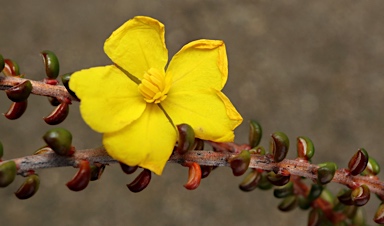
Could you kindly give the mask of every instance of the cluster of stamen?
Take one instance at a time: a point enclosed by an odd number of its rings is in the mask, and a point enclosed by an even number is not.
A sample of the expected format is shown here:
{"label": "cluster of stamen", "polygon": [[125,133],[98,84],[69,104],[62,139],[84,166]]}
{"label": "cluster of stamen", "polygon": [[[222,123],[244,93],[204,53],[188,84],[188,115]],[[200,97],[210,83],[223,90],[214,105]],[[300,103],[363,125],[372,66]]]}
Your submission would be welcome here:
{"label": "cluster of stamen", "polygon": [[167,95],[168,92],[171,86],[171,76],[169,75],[165,76],[165,72],[154,68],[150,68],[144,75],[142,80],[138,87],[139,91],[142,95],[143,96],[145,101],[149,103],[153,103],[157,104],[166,99]]}

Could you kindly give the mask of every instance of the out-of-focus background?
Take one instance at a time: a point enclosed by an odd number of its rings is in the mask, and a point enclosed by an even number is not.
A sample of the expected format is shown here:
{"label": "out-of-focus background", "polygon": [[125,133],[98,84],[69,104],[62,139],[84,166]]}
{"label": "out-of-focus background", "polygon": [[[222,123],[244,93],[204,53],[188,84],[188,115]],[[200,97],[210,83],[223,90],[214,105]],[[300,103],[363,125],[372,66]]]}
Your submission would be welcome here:
{"label": "out-of-focus background", "polygon": [[[313,162],[333,161],[346,168],[349,158],[362,146],[383,165],[383,152],[384,140],[384,3],[380,1],[271,1],[161,0],[125,1],[121,0],[99,1],[7,1],[1,0],[0,15],[0,52],[4,57],[16,60],[28,78],[39,80],[44,78],[44,69],[39,52],[46,49],[54,51],[59,57],[62,73],[111,63],[103,51],[103,42],[114,30],[127,20],[137,15],[147,15],[158,19],[166,25],[166,40],[170,57],[189,41],[202,38],[225,40],[229,61],[229,80],[224,90],[246,121],[236,130],[236,142],[247,142],[248,119],[257,119],[263,126],[265,134],[262,144],[267,146],[269,140],[268,135],[275,131],[285,131],[291,140],[290,158],[295,158],[295,137],[302,135],[309,136],[315,142],[316,152]],[[77,172],[73,167],[38,171],[41,177],[40,191],[30,200],[21,201],[14,197],[13,193],[23,181],[19,176],[11,186],[0,190],[0,225],[94,225],[291,225],[306,225],[307,213],[298,209],[288,213],[279,212],[276,207],[280,201],[274,198],[271,191],[254,191],[246,194],[237,188],[241,178],[233,177],[229,168],[220,168],[202,182],[196,191],[187,191],[182,185],[187,181],[187,169],[170,163],[161,177],[154,176],[148,188],[137,194],[129,192],[125,185],[136,177],[123,174],[117,165],[108,166],[100,181],[91,183],[87,189],[78,193],[69,191],[64,184]],[[0,138],[5,148],[5,160],[30,154],[43,145],[42,136],[50,127],[43,122],[42,117],[48,115],[53,108],[44,97],[32,96],[27,111],[20,120],[12,121],[0,117]],[[101,144],[101,136],[90,130],[83,122],[78,111],[78,103],[73,103],[68,120],[60,125],[71,130],[74,136],[74,143],[78,149],[96,147]],[[379,202],[373,197],[366,209],[370,224]],[[10,104],[4,93],[0,98],[0,111],[5,112]],[[330,186],[336,191],[340,186]]]}

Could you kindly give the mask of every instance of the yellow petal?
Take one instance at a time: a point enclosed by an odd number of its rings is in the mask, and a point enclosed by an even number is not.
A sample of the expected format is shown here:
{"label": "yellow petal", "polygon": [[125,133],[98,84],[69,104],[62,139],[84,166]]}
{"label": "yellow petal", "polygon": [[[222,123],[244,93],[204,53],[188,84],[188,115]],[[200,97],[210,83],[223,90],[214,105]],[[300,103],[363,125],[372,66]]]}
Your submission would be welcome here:
{"label": "yellow petal", "polygon": [[196,40],[184,46],[172,59],[167,70],[167,74],[171,73],[173,77],[173,83],[171,89],[176,90],[186,90],[184,89],[192,90],[208,88],[213,88],[219,90],[223,88],[227,80],[228,74],[228,65],[225,45],[223,41],[217,40]]}
{"label": "yellow petal", "polygon": [[185,92],[169,93],[168,97],[161,103],[164,109],[173,121],[175,125],[186,123],[193,127],[197,138],[219,142],[231,142],[234,138],[233,130],[242,122],[242,118],[229,100],[224,94],[217,90],[211,89],[204,90],[200,90],[196,92]]}
{"label": "yellow petal", "polygon": [[94,130],[101,133],[107,132],[111,132],[122,129],[124,127],[141,116],[146,106],[145,102],[137,89],[138,86],[132,81],[122,72],[114,66],[110,66],[100,67],[96,67],[76,72],[72,75],[69,83],[70,89],[74,91],[81,100],[80,105],[80,111],[85,122]]}
{"label": "yellow petal", "polygon": [[119,131],[112,133],[105,133],[103,139],[103,143],[109,155],[115,159],[131,166],[138,165],[149,170],[161,176],[163,169],[173,150],[177,138],[177,134],[175,129],[168,120],[162,110],[156,104],[149,104],[141,117],[128,126]]}
{"label": "yellow petal", "polygon": [[111,36],[106,41],[104,45],[104,51],[114,63],[125,69],[127,71],[138,78],[141,79],[146,71],[152,68],[164,69],[168,59],[168,52],[165,45],[164,34],[164,25],[153,18],[141,16],[137,16],[123,24],[123,25],[113,32]]}

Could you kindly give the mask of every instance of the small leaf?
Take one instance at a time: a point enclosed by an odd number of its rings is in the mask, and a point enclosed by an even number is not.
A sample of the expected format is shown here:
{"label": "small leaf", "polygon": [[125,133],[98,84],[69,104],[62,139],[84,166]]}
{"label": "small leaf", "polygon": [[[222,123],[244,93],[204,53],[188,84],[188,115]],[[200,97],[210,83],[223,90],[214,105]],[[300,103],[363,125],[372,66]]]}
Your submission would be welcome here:
{"label": "small leaf", "polygon": [[273,184],[267,179],[267,175],[266,173],[262,173],[260,181],[258,184],[258,188],[262,190],[268,190],[272,188],[273,186]]}
{"label": "small leaf", "polygon": [[191,162],[187,162],[182,165],[184,166],[189,167],[188,180],[184,187],[189,190],[193,190],[197,188],[200,184],[201,180],[201,174],[202,176],[200,165],[194,162],[190,163]]}
{"label": "small leaf", "polygon": [[193,150],[195,146],[195,134],[193,129],[190,125],[186,124],[179,124],[181,125],[177,125],[177,127],[179,135],[178,143],[176,151],[180,154],[184,154],[189,151]]}
{"label": "small leaf", "polygon": [[262,129],[261,125],[257,122],[253,120],[250,120],[249,124],[250,128],[249,133],[249,145],[252,147],[257,147],[255,146],[259,145],[262,135]]}
{"label": "small leaf", "polygon": [[123,172],[127,174],[131,174],[135,172],[138,168],[138,166],[130,166],[125,164],[121,162],[119,162],[121,168]]}
{"label": "small leaf", "polygon": [[19,65],[14,61],[10,59],[4,59],[4,67],[2,71],[4,75],[9,76],[16,76],[20,75]]}
{"label": "small leaf", "polygon": [[366,204],[369,201],[370,197],[370,190],[368,186],[364,184],[354,189],[353,190],[351,194],[351,198],[354,204],[354,205],[358,206],[362,206]]}
{"label": "small leaf", "polygon": [[288,152],[289,146],[289,140],[285,133],[280,132],[276,132],[272,134],[270,142],[270,149],[273,156],[275,162],[280,162],[285,159],[286,156]]}
{"label": "small leaf", "polygon": [[315,149],[312,140],[307,137],[302,136],[297,138],[297,153],[299,158],[304,158],[302,159],[310,160],[313,156],[315,152]]}
{"label": "small leaf", "polygon": [[333,178],[337,168],[336,164],[332,162],[328,162],[320,164],[319,163],[318,173],[317,171],[318,178],[317,176],[318,183],[323,185],[328,183],[332,181]]}
{"label": "small leaf", "polygon": [[32,83],[28,80],[25,81],[16,85],[5,91],[9,99],[14,102],[19,102],[24,101],[29,97],[32,90]]}
{"label": "small leaf", "polygon": [[48,78],[52,79],[56,79],[59,73],[60,67],[59,62],[57,57],[52,51],[46,50],[41,52],[41,56],[42,56],[45,67],[46,74]]}
{"label": "small leaf", "polygon": [[376,212],[374,217],[374,221],[379,224],[384,224],[384,203],[381,203]]}
{"label": "small leaf", "polygon": [[37,192],[39,188],[40,182],[39,176],[35,174],[31,174],[33,175],[29,175],[24,182],[15,193],[16,197],[23,200],[31,197]]}
{"label": "small leaf", "polygon": [[96,163],[95,164],[90,166],[91,172],[90,182],[91,181],[95,181],[99,179],[100,179],[101,176],[104,171],[105,167],[105,165],[104,164]]}
{"label": "small leaf", "polygon": [[202,166],[200,166],[202,173],[202,178],[204,178],[208,177],[211,172],[212,172],[213,168],[213,166],[200,165]]}
{"label": "small leaf", "polygon": [[246,192],[251,191],[257,188],[259,183],[261,179],[261,172],[260,174],[257,170],[253,170],[253,168],[246,176],[243,180],[239,185],[239,187],[241,190]]}
{"label": "small leaf", "polygon": [[250,162],[250,154],[248,150],[243,150],[241,153],[235,156],[231,157],[228,161],[232,170],[233,175],[236,176],[240,176],[244,174],[247,170],[249,166]]}
{"label": "small leaf", "polygon": [[69,103],[65,102],[63,102],[59,104],[49,116],[43,118],[46,123],[50,125],[55,125],[59,124],[65,120],[69,113]]}
{"label": "small leaf", "polygon": [[293,187],[293,182],[290,182],[285,185],[279,188],[274,189],[274,193],[273,193],[276,198],[282,198],[289,197],[287,196],[293,195],[294,188]]}
{"label": "small leaf", "polygon": [[5,65],[3,56],[0,54],[0,72],[4,69]]}
{"label": "small leaf", "polygon": [[260,146],[257,146],[249,150],[250,154],[263,155],[265,155],[266,151],[265,151],[264,147]]}
{"label": "small leaf", "polygon": [[28,105],[28,101],[26,100],[25,100],[21,102],[13,102],[8,110],[4,115],[7,119],[14,120],[19,118],[23,115],[26,110]]}
{"label": "small leaf", "polygon": [[320,208],[314,208],[309,212],[308,221],[307,225],[310,226],[318,226],[322,225],[323,212],[322,212]]}
{"label": "small leaf", "polygon": [[143,171],[136,177],[134,181],[133,181],[129,184],[127,184],[128,189],[132,192],[136,193],[141,191],[145,189],[149,184],[151,180],[151,171],[147,169],[143,169]]}
{"label": "small leaf", "polygon": [[267,178],[273,185],[278,186],[282,186],[286,184],[290,181],[290,177],[289,173],[288,175],[275,174],[274,172],[270,172],[267,174]]}
{"label": "small leaf", "polygon": [[13,161],[7,161],[9,162],[4,162],[0,164],[0,187],[6,187],[13,182],[16,176],[17,172],[17,167],[15,162]]}
{"label": "small leaf", "polygon": [[86,160],[80,160],[79,163],[79,169],[77,173],[75,175],[70,181],[66,183],[66,185],[70,190],[75,191],[80,191],[86,188],[88,185],[91,178],[91,172],[90,163]]}
{"label": "small leaf", "polygon": [[297,205],[297,197],[294,195],[292,195],[287,197],[278,205],[278,209],[284,212],[287,212],[293,210]]}
{"label": "small leaf", "polygon": [[361,148],[356,152],[350,160],[348,166],[349,169],[351,174],[354,176],[355,176],[363,172],[366,167],[367,166],[369,157],[367,152],[365,149]]}
{"label": "small leaf", "polygon": [[380,172],[380,166],[375,159],[370,156],[369,155],[368,162],[368,163],[365,169],[362,173],[362,175],[371,175],[375,176],[379,174]]}
{"label": "small leaf", "polygon": [[323,186],[318,184],[312,184],[311,188],[308,195],[308,198],[311,202],[315,200],[319,197],[320,197],[321,194],[323,190]]}
{"label": "small leaf", "polygon": [[351,197],[352,190],[348,189],[343,189],[338,193],[337,197],[339,201],[345,205],[353,205],[354,203]]}
{"label": "small leaf", "polygon": [[61,79],[64,86],[67,90],[70,95],[78,99],[78,98],[74,92],[69,88],[69,82],[71,75],[71,73],[66,73],[68,74],[61,75]]}
{"label": "small leaf", "polygon": [[55,128],[46,132],[43,138],[46,143],[56,154],[64,156],[72,155],[73,154],[72,143],[72,134],[67,130],[63,128]]}

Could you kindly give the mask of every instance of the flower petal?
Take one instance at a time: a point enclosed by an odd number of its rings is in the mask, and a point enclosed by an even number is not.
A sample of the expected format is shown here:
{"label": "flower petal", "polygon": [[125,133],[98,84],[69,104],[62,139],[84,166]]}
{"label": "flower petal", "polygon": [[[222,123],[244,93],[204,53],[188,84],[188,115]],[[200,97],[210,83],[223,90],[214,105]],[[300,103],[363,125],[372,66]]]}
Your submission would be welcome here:
{"label": "flower petal", "polygon": [[141,16],[137,16],[123,24],[123,25],[113,32],[111,36],[106,41],[104,45],[104,51],[114,63],[125,69],[127,71],[138,78],[141,79],[146,71],[151,68],[164,69],[168,59],[168,52],[165,45],[164,34],[164,25],[153,18]]}
{"label": "flower petal", "polygon": [[107,132],[111,132],[122,129],[124,127],[141,116],[144,111],[146,104],[138,90],[138,86],[132,81],[120,70],[116,66],[112,65],[110,66],[100,67],[96,67],[79,71],[72,74],[69,84],[71,91],[72,89],[81,100],[80,105],[80,110],[83,118],[88,125],[94,130],[101,133]]}
{"label": "flower petal", "polygon": [[227,80],[228,74],[228,65],[225,45],[223,41],[217,40],[198,40],[189,43],[182,48],[172,59],[167,69],[167,73],[171,73],[173,77],[172,90],[192,90],[208,88],[213,88],[219,90],[223,88]]}
{"label": "flower petal", "polygon": [[146,109],[141,117],[128,126],[119,131],[112,133],[105,133],[103,139],[103,143],[109,155],[115,159],[131,166],[135,166],[137,165],[150,170],[159,175],[161,175],[164,167],[172,152],[177,139],[177,134],[175,129],[169,121],[162,110],[156,104],[148,104]]}
{"label": "flower petal", "polygon": [[196,92],[180,92],[169,94],[167,98],[161,104],[172,120],[175,125],[186,123],[193,127],[197,138],[219,142],[231,142],[234,138],[233,130],[242,122],[242,118],[227,97],[220,91],[212,89],[208,89],[204,90],[200,90]]}

